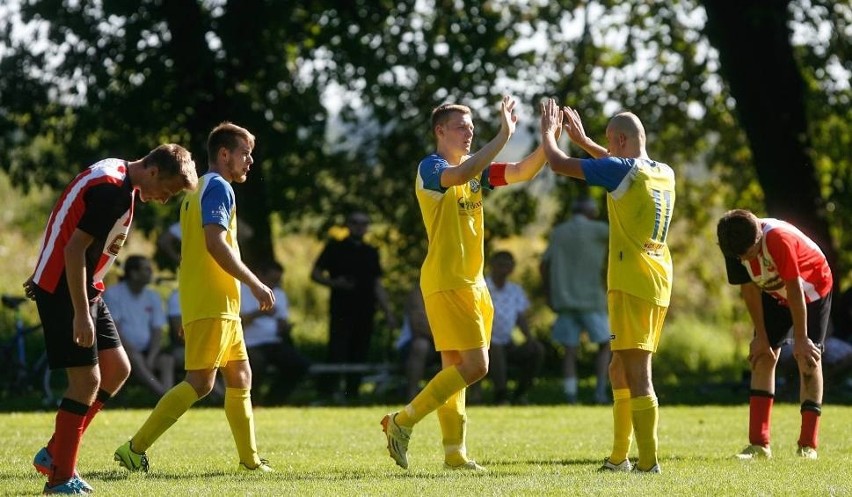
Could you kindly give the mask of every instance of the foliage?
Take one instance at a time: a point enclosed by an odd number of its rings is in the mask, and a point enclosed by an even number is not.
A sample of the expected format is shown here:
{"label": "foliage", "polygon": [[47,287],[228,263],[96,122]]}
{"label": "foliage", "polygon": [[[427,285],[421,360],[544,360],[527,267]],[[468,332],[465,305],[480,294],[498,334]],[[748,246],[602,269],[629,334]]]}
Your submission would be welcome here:
{"label": "foliage", "polygon": [[702,381],[707,383],[738,380],[743,369],[747,369],[744,352],[747,348],[747,343],[737,343],[732,335],[727,329],[709,324],[705,321],[689,317],[681,317],[666,324],[658,352],[654,358],[654,380],[660,384],[679,385]]}
{"label": "foliage", "polygon": [[[747,406],[661,407],[659,449],[662,475],[610,474],[595,472],[611,445],[611,409],[577,406],[469,408],[468,445],[470,455],[487,467],[488,473],[448,472],[442,469],[439,427],[433,416],[417,426],[410,447],[411,469],[403,472],[388,458],[379,422],[385,410],[373,408],[323,409],[268,408],[255,411],[259,450],[277,472],[261,475],[236,473],[236,454],[222,409],[193,408],[148,451],[151,468],[149,474],[129,474],[113,461],[112,452],[143,423],[149,411],[107,409],[100,414],[81,445],[79,470],[100,495],[307,495],[407,495],[440,496],[457,494],[461,488],[467,496],[519,495],[528,496],[587,495],[613,496],[634,493],[639,488],[648,495],[690,496],[703,495],[846,495],[852,492],[852,474],[846,470],[852,460],[852,443],[844,420],[852,416],[852,407],[835,407],[823,414],[819,462],[795,459],[795,437],[799,429],[798,405],[777,404],[773,412],[773,460],[746,464],[731,456],[747,443]],[[45,479],[35,474],[29,461],[50,435],[54,413],[4,414],[0,421],[8,427],[0,453],[4,493],[22,496],[40,491]]]}
{"label": "foliage", "polygon": [[[319,238],[350,209],[366,209],[376,222],[374,240],[382,247],[389,287],[400,296],[410,287],[425,253],[425,235],[413,192],[413,172],[418,159],[432,149],[428,112],[447,99],[468,103],[474,109],[478,147],[494,135],[496,103],[502,93],[512,92],[520,102],[521,125],[536,135],[536,101],[552,94],[580,110],[589,134],[602,143],[607,116],[624,107],[642,116],[649,134],[649,154],[674,166],[678,176],[678,207],[670,238],[677,274],[672,312],[732,320],[741,316],[730,289],[722,282],[713,229],[718,215],[733,205],[762,212],[767,184],[759,184],[750,144],[734,111],[738,109],[720,69],[720,58],[705,34],[706,15],[701,1],[541,1],[493,0],[412,2],[407,0],[278,2],[270,0],[97,1],[29,0],[20,3],[20,18],[31,30],[26,38],[15,34],[17,14],[11,3],[0,20],[0,166],[20,186],[62,186],[77,170],[106,155],[135,158],[164,140],[188,145],[203,170],[205,133],[223,118],[248,126],[258,136],[255,165],[247,183],[237,188],[240,216],[255,228],[256,237],[242,248],[249,261],[274,255],[282,236],[298,231]],[[794,30],[794,55],[807,86],[805,97],[814,168],[835,245],[850,245],[852,210],[850,150],[850,88],[841,78],[850,68],[848,31],[852,16],[848,3],[813,0],[786,3]],[[558,220],[585,185],[543,173],[535,185],[493,194],[485,201],[489,245]],[[156,233],[175,218],[174,204],[137,210],[138,228]],[[302,299],[312,315],[322,314],[322,295],[309,286]],[[852,252],[840,251],[839,280],[852,265]],[[754,84],[773,84],[771,77]]]}

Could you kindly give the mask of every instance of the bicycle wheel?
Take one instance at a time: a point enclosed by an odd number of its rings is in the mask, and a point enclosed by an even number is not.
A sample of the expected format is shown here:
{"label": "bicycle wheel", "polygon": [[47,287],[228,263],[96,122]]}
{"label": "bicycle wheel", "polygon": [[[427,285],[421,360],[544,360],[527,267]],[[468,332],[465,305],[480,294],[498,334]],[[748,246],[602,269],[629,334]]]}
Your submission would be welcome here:
{"label": "bicycle wheel", "polygon": [[39,383],[37,387],[42,396],[41,402],[44,407],[54,407],[58,405],[67,387],[67,376],[63,370],[54,371],[49,368],[46,351],[38,359],[34,365],[35,376]]}

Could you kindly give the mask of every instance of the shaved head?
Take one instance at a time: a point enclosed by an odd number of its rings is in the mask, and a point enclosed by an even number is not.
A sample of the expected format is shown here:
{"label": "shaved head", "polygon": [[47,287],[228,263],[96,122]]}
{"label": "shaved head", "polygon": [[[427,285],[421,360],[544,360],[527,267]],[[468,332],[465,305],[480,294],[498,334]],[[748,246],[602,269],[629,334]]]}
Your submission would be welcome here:
{"label": "shaved head", "polygon": [[608,124],[608,128],[615,132],[624,134],[628,139],[637,140],[641,147],[645,146],[646,140],[645,129],[639,118],[634,114],[630,112],[621,112],[613,117]]}

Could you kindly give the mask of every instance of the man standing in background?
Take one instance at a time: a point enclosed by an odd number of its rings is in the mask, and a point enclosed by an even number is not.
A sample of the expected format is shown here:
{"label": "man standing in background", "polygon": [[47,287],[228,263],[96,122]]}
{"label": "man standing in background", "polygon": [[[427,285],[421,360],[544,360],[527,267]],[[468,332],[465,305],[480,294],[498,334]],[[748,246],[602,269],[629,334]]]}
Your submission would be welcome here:
{"label": "man standing in background", "polygon": [[[315,262],[311,275],[312,280],[331,289],[329,307],[329,335],[327,360],[331,363],[363,363],[367,361],[374,328],[376,306],[381,306],[385,314],[389,328],[396,328],[396,322],[390,308],[388,296],[381,282],[382,272],[378,250],[364,240],[371,220],[365,212],[355,211],[349,214],[346,221],[349,235],[341,241],[333,240],[328,242]],[[342,399],[337,393],[339,376],[330,374],[322,378],[320,385],[321,394],[327,398],[337,397],[337,401],[346,402],[357,399],[362,375],[350,372],[346,377],[346,384]]]}
{"label": "man standing in background", "polygon": [[609,234],[609,225],[597,220],[598,210],[594,200],[584,197],[572,202],[572,218],[554,227],[540,265],[542,282],[549,307],[558,314],[552,329],[553,340],[564,347],[565,353],[563,361],[563,389],[567,403],[575,404],[578,400],[577,358],[581,334],[584,330],[598,347],[595,360],[596,385],[594,399],[595,404],[605,404],[609,402],[607,395],[607,380],[610,357],[610,332],[606,309],[606,287],[604,279],[604,272]]}

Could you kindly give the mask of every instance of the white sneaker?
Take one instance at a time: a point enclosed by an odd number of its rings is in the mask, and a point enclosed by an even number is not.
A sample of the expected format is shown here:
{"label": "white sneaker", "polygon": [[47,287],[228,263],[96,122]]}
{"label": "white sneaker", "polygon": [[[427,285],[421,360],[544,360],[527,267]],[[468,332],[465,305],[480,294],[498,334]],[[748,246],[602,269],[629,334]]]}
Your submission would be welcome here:
{"label": "white sneaker", "polygon": [[638,473],[646,473],[659,474],[661,473],[661,469],[658,463],[653,466],[647,470],[643,470],[638,467],[638,465],[635,465],[632,470],[633,472]]}
{"label": "white sneaker", "polygon": [[741,460],[770,459],[773,455],[769,446],[764,447],[760,445],[748,445],[739,453],[735,457]]}
{"label": "white sneaker", "polygon": [[381,421],[382,427],[387,439],[387,447],[390,456],[396,463],[396,464],[404,469],[408,469],[407,451],[412,429],[400,426],[395,421],[396,412],[386,415]]}
{"label": "white sneaker", "polygon": [[260,473],[269,473],[274,472],[274,469],[271,467],[266,459],[260,459],[260,463],[254,467],[250,467],[241,461],[237,467],[238,471],[252,471]]}
{"label": "white sneaker", "polygon": [[796,455],[799,457],[805,459],[814,459],[812,460],[818,459],[818,454],[815,448],[805,446],[800,446],[797,448]]}
{"label": "white sneaker", "polygon": [[605,458],[602,466],[597,470],[600,472],[628,472],[632,470],[633,466],[627,458],[619,464],[615,464],[610,461],[608,457]]}

